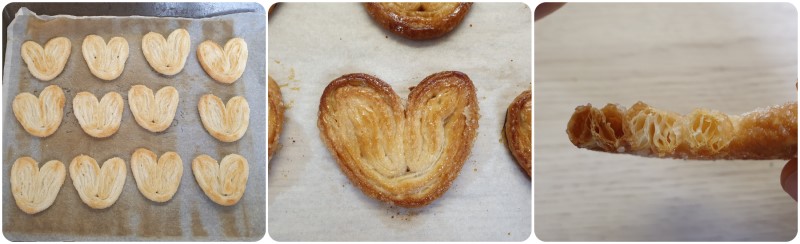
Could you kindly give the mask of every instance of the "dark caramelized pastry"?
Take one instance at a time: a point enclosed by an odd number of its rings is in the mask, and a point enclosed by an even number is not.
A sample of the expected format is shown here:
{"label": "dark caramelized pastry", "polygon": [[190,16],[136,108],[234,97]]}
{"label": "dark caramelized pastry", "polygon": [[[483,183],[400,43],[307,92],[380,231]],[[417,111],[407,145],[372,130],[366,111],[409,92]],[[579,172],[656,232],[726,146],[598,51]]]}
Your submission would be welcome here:
{"label": "dark caramelized pastry", "polygon": [[423,40],[436,38],[444,35],[450,32],[460,23],[471,7],[472,3],[445,2],[433,3],[391,2],[383,2],[381,3],[365,3],[366,10],[373,19],[386,29],[406,38],[416,40]]}

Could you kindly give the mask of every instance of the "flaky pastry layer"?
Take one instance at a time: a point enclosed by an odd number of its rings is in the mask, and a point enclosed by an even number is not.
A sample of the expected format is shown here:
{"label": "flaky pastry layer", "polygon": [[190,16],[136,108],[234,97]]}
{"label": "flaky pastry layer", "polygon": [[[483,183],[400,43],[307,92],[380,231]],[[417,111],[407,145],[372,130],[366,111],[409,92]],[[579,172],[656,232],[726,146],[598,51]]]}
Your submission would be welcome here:
{"label": "flaky pastry layer", "polygon": [[170,33],[166,39],[160,33],[150,32],[143,36],[142,41],[142,50],[146,60],[153,69],[159,73],[166,75],[174,75],[178,73],[183,69],[190,50],[191,41],[189,33],[185,29],[179,28]]}
{"label": "flaky pastry layer", "polygon": [[170,200],[177,191],[182,177],[183,169],[183,161],[177,153],[173,152],[166,152],[159,157],[153,152],[144,148],[139,148],[132,154],[131,161],[131,169],[138,189],[146,198],[156,202],[165,202]]}
{"label": "flaky pastry layer", "polygon": [[12,194],[18,207],[24,212],[28,214],[35,214],[49,208],[55,200],[66,178],[66,169],[63,163],[57,160],[51,160],[46,163],[40,168],[37,161],[29,157],[21,157],[14,162],[11,169],[10,181]]}
{"label": "flaky pastry layer", "polygon": [[231,206],[236,204],[241,198],[246,190],[246,186],[249,175],[249,168],[248,161],[243,157],[237,154],[229,154],[222,159],[219,163],[214,159],[207,155],[201,155],[195,158],[192,163],[192,170],[195,178],[198,184],[207,196],[216,203],[223,206]]}
{"label": "flaky pastry layer", "polygon": [[120,126],[124,106],[124,102],[120,94],[113,92],[106,93],[99,102],[93,93],[85,92],[79,92],[73,100],[73,111],[82,129],[88,134],[97,138],[103,138],[108,137],[116,133]]}
{"label": "flaky pastry layer", "polygon": [[160,132],[166,130],[172,123],[177,110],[179,99],[178,90],[171,86],[167,86],[160,89],[154,94],[150,88],[142,85],[133,85],[128,93],[129,106],[134,117],[137,123],[144,128],[152,132]]}
{"label": "flaky pastry layer", "polygon": [[528,90],[517,96],[508,108],[504,127],[504,131],[507,145],[517,162],[530,177],[532,173],[532,152],[531,148],[532,132],[532,92]]}
{"label": "flaky pastry layer", "polygon": [[127,41],[121,37],[112,37],[107,44],[102,37],[95,35],[87,35],[82,44],[82,52],[85,60],[92,74],[101,79],[109,81],[115,79],[121,75],[124,69],[129,53],[129,46]]}
{"label": "flaky pastry layer", "polygon": [[51,39],[46,43],[44,48],[37,43],[32,41],[27,41],[21,45],[21,55],[31,74],[38,79],[44,81],[50,81],[59,75],[63,70],[67,62],[71,52],[71,42],[68,38],[62,37],[58,37]]}
{"label": "flaky pastry layer", "polygon": [[370,16],[384,28],[406,38],[417,40],[431,39],[442,36],[450,32],[460,23],[471,7],[472,3],[445,2],[437,3],[401,2],[386,2],[376,3],[364,3],[366,9]]}
{"label": "flaky pastry layer", "polygon": [[211,40],[207,40],[199,44],[197,48],[197,56],[198,60],[205,72],[215,80],[221,83],[230,84],[239,79],[245,70],[248,57],[248,50],[246,42],[241,38],[232,38],[227,42],[223,48]]}
{"label": "flaky pastry layer", "polygon": [[274,80],[270,77],[268,77],[269,86],[268,87],[269,91],[268,112],[268,159],[277,151],[280,133],[282,128],[284,108],[280,88]]}
{"label": "flaky pastry layer", "polygon": [[59,127],[63,118],[63,110],[66,100],[63,90],[58,85],[51,85],[42,90],[38,97],[26,92],[18,94],[14,99],[12,103],[12,109],[17,120],[29,134],[39,137],[46,137],[53,134]]}
{"label": "flaky pastry layer", "polygon": [[72,160],[69,167],[69,171],[72,182],[82,201],[90,207],[96,209],[104,209],[114,204],[120,195],[124,186],[127,174],[127,168],[124,161],[120,158],[116,157],[106,160],[101,168],[93,158],[85,155],[79,155]]}
{"label": "flaky pastry layer", "polygon": [[224,142],[233,142],[241,139],[247,130],[249,123],[249,118],[250,112],[249,105],[245,98],[240,96],[236,96],[230,99],[226,105],[219,97],[212,94],[206,94],[201,97],[198,103],[198,108],[203,126],[214,138]]}

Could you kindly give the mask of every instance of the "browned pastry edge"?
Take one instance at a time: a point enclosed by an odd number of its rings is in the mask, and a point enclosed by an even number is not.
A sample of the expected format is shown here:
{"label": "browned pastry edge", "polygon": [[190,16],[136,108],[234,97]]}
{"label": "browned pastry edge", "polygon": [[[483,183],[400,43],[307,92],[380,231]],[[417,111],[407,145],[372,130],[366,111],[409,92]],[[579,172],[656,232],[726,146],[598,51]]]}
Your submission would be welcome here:
{"label": "browned pastry edge", "polygon": [[269,110],[268,119],[269,123],[268,140],[268,161],[277,150],[279,147],[278,143],[282,128],[284,108],[280,88],[274,80],[270,77],[268,77],[269,85]]}
{"label": "browned pastry edge", "polygon": [[[521,138],[521,132],[517,129],[524,126],[531,127],[531,124],[526,124],[522,121],[521,114],[525,109],[527,103],[531,103],[532,95],[531,90],[527,90],[517,96],[507,109],[506,119],[504,127],[504,132],[508,147],[517,162],[528,175],[528,176],[532,176],[532,161],[531,138]],[[532,136],[532,134],[528,134],[528,136]]]}
{"label": "browned pastry edge", "polygon": [[[436,38],[444,35],[450,32],[459,24],[469,11],[471,7],[472,3],[460,3],[451,13],[440,20],[434,22],[422,23],[427,20],[421,18],[403,17],[388,10],[378,3],[371,2],[369,3],[363,3],[369,15],[384,28],[406,38],[416,40],[423,40]],[[418,22],[424,24],[424,28],[415,26]]]}

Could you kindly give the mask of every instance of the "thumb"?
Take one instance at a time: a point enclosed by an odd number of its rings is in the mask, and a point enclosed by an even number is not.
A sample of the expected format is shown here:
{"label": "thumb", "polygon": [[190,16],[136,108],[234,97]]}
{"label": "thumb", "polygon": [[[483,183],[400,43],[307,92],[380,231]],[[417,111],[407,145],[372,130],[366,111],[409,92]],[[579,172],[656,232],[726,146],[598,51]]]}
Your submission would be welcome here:
{"label": "thumb", "polygon": [[796,202],[797,200],[797,182],[798,184],[797,177],[797,160],[796,158],[789,161],[784,167],[781,173],[780,178],[781,185],[784,191],[788,193]]}

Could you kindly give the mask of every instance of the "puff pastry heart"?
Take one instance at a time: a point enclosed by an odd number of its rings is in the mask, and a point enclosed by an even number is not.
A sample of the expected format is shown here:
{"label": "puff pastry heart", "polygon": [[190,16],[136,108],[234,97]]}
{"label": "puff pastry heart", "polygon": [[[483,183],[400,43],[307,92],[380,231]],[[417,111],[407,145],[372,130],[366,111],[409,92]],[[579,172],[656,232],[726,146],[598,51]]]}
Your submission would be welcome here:
{"label": "puff pastry heart", "polygon": [[151,32],[147,33],[142,39],[142,50],[145,57],[150,66],[159,73],[166,75],[174,75],[178,73],[183,69],[190,50],[191,41],[189,33],[184,29],[180,28],[173,31],[166,40],[160,33]]}
{"label": "puff pastry heart", "polygon": [[96,209],[103,209],[108,207],[115,203],[122,191],[126,179],[127,169],[124,161],[117,157],[111,158],[104,162],[102,167],[99,166],[94,158],[84,155],[79,155],[72,160],[69,167],[70,176],[75,187],[82,201],[90,207]]}
{"label": "puff pastry heart", "polygon": [[101,79],[110,81],[115,79],[120,76],[124,69],[125,63],[129,54],[129,48],[128,43],[123,37],[112,37],[107,44],[102,37],[95,35],[89,35],[85,37],[82,46],[82,50],[84,58],[92,74]]}
{"label": "puff pastry heart", "polygon": [[283,121],[284,106],[282,100],[280,88],[274,80],[270,77],[268,77],[269,85],[268,89],[269,95],[268,120],[268,159],[274,154],[278,147],[278,143]]}
{"label": "puff pastry heart", "polygon": [[11,190],[17,205],[22,211],[28,214],[35,214],[49,208],[55,200],[66,178],[66,170],[64,164],[57,160],[52,160],[47,162],[40,168],[35,160],[29,157],[21,157],[15,161],[11,169]]}
{"label": "puff pastry heart", "polygon": [[430,75],[412,90],[405,106],[400,98],[387,83],[375,77],[364,74],[348,74],[334,80],[326,87],[320,102],[318,125],[322,139],[346,176],[368,196],[406,207],[419,207],[427,204],[444,194],[458,175],[472,148],[478,126],[479,110],[474,86],[468,76],[460,72],[448,71]]}
{"label": "puff pastry heart", "polygon": [[64,37],[56,37],[48,41],[43,49],[38,43],[31,41],[27,41],[21,45],[21,55],[31,74],[38,79],[44,81],[49,81],[55,78],[63,71],[71,52],[71,43],[69,39]]}
{"label": "puff pastry heart", "polygon": [[53,134],[60,126],[63,116],[63,110],[66,99],[64,93],[60,87],[56,85],[50,85],[40,93],[38,98],[30,93],[25,92],[17,95],[12,102],[12,109],[17,120],[29,134],[39,137],[46,137]]}
{"label": "puff pastry heart", "polygon": [[365,3],[366,10],[373,19],[386,29],[406,38],[417,40],[431,39],[445,35],[454,29],[462,20],[468,12],[472,3],[445,2],[435,3],[402,2],[383,2],[379,3]]}
{"label": "puff pastry heart", "polygon": [[137,123],[144,128],[152,132],[160,132],[166,130],[171,124],[174,118],[177,108],[179,100],[179,96],[178,92],[174,87],[170,86],[163,87],[154,94],[152,90],[145,86],[141,85],[133,85],[128,93],[129,106],[134,117]]}
{"label": "puff pastry heart", "polygon": [[244,194],[249,173],[249,168],[247,160],[242,156],[235,154],[229,154],[222,159],[219,163],[214,159],[207,155],[201,155],[195,158],[192,163],[192,171],[199,186],[210,199],[216,203],[223,206],[231,206],[236,204]]}
{"label": "puff pastry heart", "polygon": [[531,143],[532,133],[531,129],[532,125],[532,92],[528,90],[517,96],[508,108],[504,127],[504,131],[508,146],[517,162],[530,177],[532,170],[532,156]]}
{"label": "puff pastry heart", "polygon": [[245,133],[249,124],[249,117],[250,111],[248,103],[244,97],[238,96],[231,98],[226,105],[220,98],[212,94],[207,94],[202,96],[198,103],[198,108],[203,126],[214,138],[224,142],[233,142],[239,140]]}
{"label": "puff pastry heart", "polygon": [[113,135],[119,129],[123,110],[123,101],[121,95],[115,92],[110,92],[104,95],[102,99],[98,102],[97,98],[92,93],[86,92],[79,92],[73,100],[73,107],[74,113],[77,118],[79,123],[84,131],[91,136],[98,138],[104,138]]}
{"label": "puff pastry heart", "polygon": [[174,152],[167,152],[162,154],[160,158],[150,150],[143,148],[139,148],[133,154],[131,160],[131,168],[135,181],[140,192],[147,198],[156,202],[165,202],[171,199],[177,191],[179,186],[183,171],[182,160],[178,154]]}
{"label": "puff pastry heart", "polygon": [[205,72],[216,81],[227,84],[231,84],[241,77],[245,69],[248,57],[248,51],[246,42],[241,38],[233,38],[226,43],[224,49],[211,40],[207,40],[198,45],[197,52],[197,58]]}

